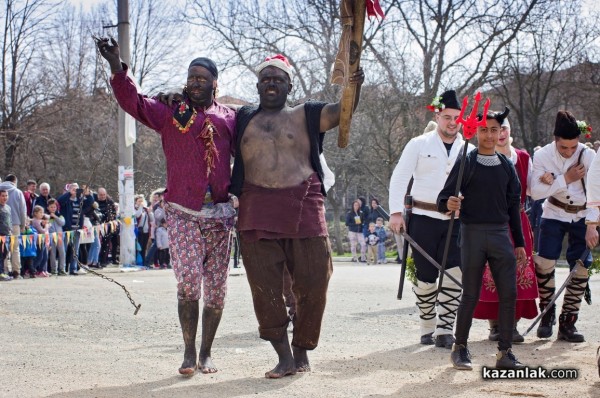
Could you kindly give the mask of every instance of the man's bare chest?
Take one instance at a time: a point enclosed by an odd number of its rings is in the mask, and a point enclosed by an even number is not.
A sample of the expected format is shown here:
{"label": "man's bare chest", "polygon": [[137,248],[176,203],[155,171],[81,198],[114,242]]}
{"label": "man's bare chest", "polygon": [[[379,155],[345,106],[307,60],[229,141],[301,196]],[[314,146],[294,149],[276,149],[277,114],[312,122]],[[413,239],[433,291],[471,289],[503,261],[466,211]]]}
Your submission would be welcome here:
{"label": "man's bare chest", "polygon": [[261,115],[259,114],[251,120],[246,129],[242,141],[242,150],[259,150],[262,148],[274,148],[278,150],[291,149],[299,150],[303,152],[309,148],[309,139],[305,121],[295,115],[288,114],[284,115]]}

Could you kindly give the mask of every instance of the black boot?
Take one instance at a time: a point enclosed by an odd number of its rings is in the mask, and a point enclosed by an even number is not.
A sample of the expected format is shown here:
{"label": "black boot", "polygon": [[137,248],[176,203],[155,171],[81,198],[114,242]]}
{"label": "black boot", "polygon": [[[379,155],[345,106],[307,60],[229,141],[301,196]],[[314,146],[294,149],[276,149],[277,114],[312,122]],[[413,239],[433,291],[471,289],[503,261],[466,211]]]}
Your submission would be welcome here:
{"label": "black boot", "polygon": [[[584,342],[584,336],[577,332],[575,325],[578,318],[578,313],[585,290],[588,283],[587,270],[582,268],[580,268],[567,286],[563,301],[563,306],[559,320],[559,328],[558,339],[570,342]],[[579,275],[582,273],[587,276]]]}
{"label": "black boot", "polygon": [[578,318],[578,314],[574,314],[561,314],[559,318],[559,323],[558,340],[563,340],[569,342],[575,342],[577,343],[585,341],[583,335],[576,330],[575,324]]}
{"label": "black boot", "polygon": [[[548,273],[542,273],[538,271],[538,265],[536,262],[536,274],[537,278],[539,295],[540,299],[539,306],[541,313],[545,309],[551,300],[555,293],[555,269]],[[553,330],[553,326],[556,322],[555,305],[552,305],[548,312],[543,316],[537,330],[537,334],[538,338],[548,338],[552,336]]]}
{"label": "black boot", "polygon": [[[553,306],[548,311],[542,318],[538,327],[537,332],[537,336],[540,338],[551,338],[553,331],[553,326],[556,322],[555,313],[555,305],[551,305]],[[543,311],[545,307],[540,304],[540,310]]]}
{"label": "black boot", "polygon": [[435,341],[433,337],[433,332],[426,334],[421,336],[420,340],[420,344],[425,345],[434,345],[435,343]]}
{"label": "black boot", "polygon": [[439,335],[435,337],[435,346],[444,348],[451,349],[455,341],[454,335],[450,334],[442,334],[444,335]]}

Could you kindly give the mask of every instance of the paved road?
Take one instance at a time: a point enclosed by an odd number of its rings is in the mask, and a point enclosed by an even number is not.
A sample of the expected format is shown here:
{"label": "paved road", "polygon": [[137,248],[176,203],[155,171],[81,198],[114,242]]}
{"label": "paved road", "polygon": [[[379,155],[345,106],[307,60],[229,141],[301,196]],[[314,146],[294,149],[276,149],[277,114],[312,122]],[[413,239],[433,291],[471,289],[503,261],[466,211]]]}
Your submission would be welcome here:
{"label": "paved road", "polygon": [[[0,284],[0,334],[3,343],[0,349],[0,397],[53,397],[68,398],[91,397],[271,397],[470,397],[524,396],[541,397],[600,397],[600,385],[594,356],[600,337],[598,296],[593,306],[583,305],[582,320],[577,324],[589,342],[570,344],[528,336],[525,344],[515,347],[515,352],[524,363],[552,368],[576,368],[581,372],[577,381],[482,381],[480,369],[472,372],[457,372],[450,368],[448,350],[418,345],[418,317],[415,313],[414,298],[407,281],[405,300],[395,300],[399,265],[370,266],[335,263],[320,345],[311,355],[313,373],[267,381],[262,375],[277,362],[269,344],[259,339],[246,276],[230,276],[226,308],[213,351],[219,372],[213,375],[197,375],[189,380],[177,376],[183,350],[176,310],[175,282],[171,270],[162,270],[127,273],[110,272],[110,276],[127,286],[135,300],[143,305],[139,314],[133,317],[133,308],[119,287],[91,275],[5,282]],[[487,340],[487,325],[478,320],[473,326],[471,348],[477,366],[494,364],[495,345]],[[592,291],[600,291],[597,277],[592,283]],[[559,282],[566,276],[566,270],[558,271]],[[522,322],[521,329],[530,323]]]}

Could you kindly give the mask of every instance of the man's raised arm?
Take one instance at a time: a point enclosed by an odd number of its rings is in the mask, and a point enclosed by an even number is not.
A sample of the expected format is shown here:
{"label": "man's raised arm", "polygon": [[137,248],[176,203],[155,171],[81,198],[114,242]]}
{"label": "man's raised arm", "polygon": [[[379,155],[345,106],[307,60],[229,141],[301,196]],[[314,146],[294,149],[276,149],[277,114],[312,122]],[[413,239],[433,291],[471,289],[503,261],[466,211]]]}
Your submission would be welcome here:
{"label": "man's raised arm", "polygon": [[121,62],[120,55],[119,47],[117,41],[113,38],[98,38],[94,37],[94,39],[102,57],[107,60],[111,69],[112,74],[123,71],[123,67]]}
{"label": "man's raised arm", "polygon": [[103,58],[107,60],[111,69],[112,78],[110,82],[116,99],[122,109],[138,121],[150,128],[159,132],[166,125],[172,120],[172,113],[171,109],[158,101],[148,97],[139,92],[138,88],[134,82],[126,73],[127,67],[120,59],[120,52],[118,44],[114,38],[94,38],[99,51]]}

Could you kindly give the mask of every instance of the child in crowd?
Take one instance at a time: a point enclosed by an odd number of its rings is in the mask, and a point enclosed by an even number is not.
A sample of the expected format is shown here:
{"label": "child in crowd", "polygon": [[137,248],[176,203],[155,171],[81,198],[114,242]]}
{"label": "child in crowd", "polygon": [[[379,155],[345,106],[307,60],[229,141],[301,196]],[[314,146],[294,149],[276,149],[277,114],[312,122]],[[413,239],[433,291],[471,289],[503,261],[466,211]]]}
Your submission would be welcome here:
{"label": "child in crowd", "polygon": [[36,270],[36,277],[47,277],[50,275],[47,271],[48,255],[46,244],[46,235],[49,229],[49,216],[44,213],[44,208],[40,206],[36,206],[33,208],[31,225],[35,232],[44,235],[40,245],[37,239],[32,243],[37,246],[37,254],[34,260],[34,267]]}
{"label": "child in crowd", "polygon": [[377,251],[379,240],[380,239],[376,231],[376,223],[370,223],[368,228],[367,243],[367,265],[375,264],[378,258]]}
{"label": "child in crowd", "polygon": [[[27,225],[24,232],[21,234],[21,238],[19,244],[21,260],[21,277],[26,278],[29,274],[29,278],[36,278],[36,270],[34,266],[34,260],[37,255],[37,251],[36,247],[37,237],[38,236],[34,229],[29,225]],[[32,234],[32,240],[29,239]]]}
{"label": "child in crowd", "polygon": [[160,267],[162,269],[168,268],[171,269],[170,263],[169,244],[167,230],[167,222],[165,218],[161,219],[159,227],[156,229],[155,234],[156,243],[158,250],[158,255]]}
{"label": "child in crowd", "polygon": [[385,254],[386,248],[385,243],[386,245],[387,233],[384,226],[384,222],[383,218],[379,217],[376,220],[376,224],[375,231],[379,239],[377,249],[378,247],[377,256],[377,264],[383,264],[388,263]]}
{"label": "child in crowd", "polygon": [[0,236],[7,237],[5,241],[0,242],[1,247],[0,248],[0,281],[8,281],[14,279],[7,273],[5,273],[4,266],[4,261],[10,248],[9,238],[11,234],[12,221],[11,220],[11,209],[9,205],[7,205],[8,197],[8,193],[5,189],[0,189]]}
{"label": "child in crowd", "polygon": [[[49,224],[50,244],[49,253],[51,272],[54,275],[66,275],[66,256],[65,247],[63,241],[63,227],[65,224],[65,220],[58,210],[57,200],[53,199],[48,199]],[[56,243],[53,235],[53,234],[56,234]],[[57,265],[57,251],[58,253],[58,268]]]}

